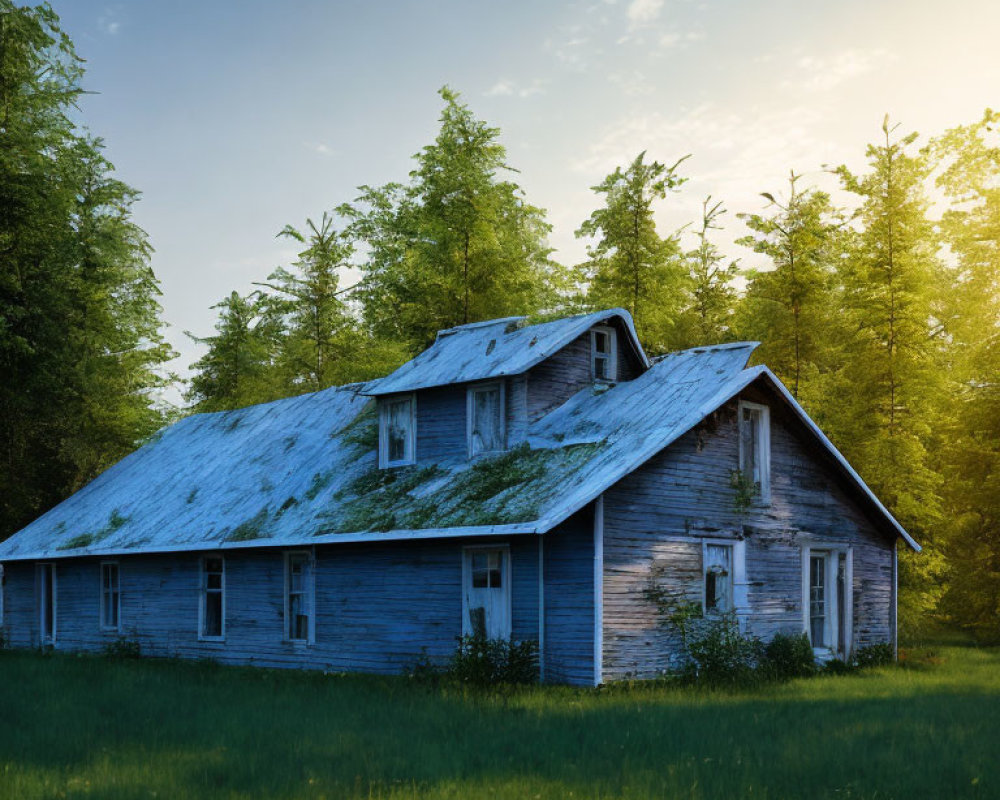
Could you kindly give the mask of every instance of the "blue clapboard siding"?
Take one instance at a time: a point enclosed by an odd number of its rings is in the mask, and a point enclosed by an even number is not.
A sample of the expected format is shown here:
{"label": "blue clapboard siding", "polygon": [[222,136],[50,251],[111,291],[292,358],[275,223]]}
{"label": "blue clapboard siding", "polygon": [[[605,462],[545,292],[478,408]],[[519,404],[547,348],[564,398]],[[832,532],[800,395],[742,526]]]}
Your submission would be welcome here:
{"label": "blue clapboard siding", "polygon": [[551,682],[590,685],[594,684],[594,556],[593,503],[544,535],[545,611],[545,663],[546,679]]}
{"label": "blue clapboard siding", "polygon": [[[604,562],[604,673],[606,680],[654,676],[677,665],[681,655],[678,634],[658,617],[655,607],[643,594],[652,581],[683,599],[702,602],[702,542],[703,538],[737,538],[740,520],[734,511],[731,475],[738,465],[737,403],[732,401],[605,493]],[[893,537],[877,527],[842,483],[822,452],[805,443],[800,424],[785,414],[771,396],[752,387],[743,396],[771,407],[771,503],[752,507],[745,520],[749,631],[767,640],[777,632],[800,633],[803,629],[801,551],[806,538],[851,544],[853,551],[853,609],[855,646],[891,640]]]}
{"label": "blue clapboard siding", "polygon": [[[316,643],[309,645],[284,641],[284,551],[277,548],[226,552],[225,556],[225,642],[198,641],[200,553],[133,556],[119,558],[122,600],[122,633],[99,630],[100,561],[82,558],[57,561],[57,649],[97,651],[121,635],[139,642],[144,655],[217,659],[226,663],[248,663],[265,666],[317,668],[336,671],[397,672],[426,655],[442,662],[453,652],[462,627],[462,546],[485,541],[468,539],[343,545],[318,548],[316,555]],[[512,594],[512,635],[518,639],[538,639],[538,539],[532,536],[506,540],[511,552]],[[5,637],[13,647],[33,647],[39,645],[34,563],[7,564]]]}
{"label": "blue clapboard siding", "polygon": [[416,459],[418,464],[451,463],[464,460],[468,458],[466,415],[467,410],[466,389],[464,385],[443,387],[416,392]]}

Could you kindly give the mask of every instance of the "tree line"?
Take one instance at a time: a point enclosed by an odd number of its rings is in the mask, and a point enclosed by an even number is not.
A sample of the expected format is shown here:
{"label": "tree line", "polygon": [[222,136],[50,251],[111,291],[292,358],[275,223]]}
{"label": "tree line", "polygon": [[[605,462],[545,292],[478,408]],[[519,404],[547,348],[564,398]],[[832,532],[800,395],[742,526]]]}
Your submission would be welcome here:
{"label": "tree line", "polygon": [[[428,346],[439,328],[519,313],[539,319],[612,306],[628,308],[650,353],[743,339],[761,340],[755,359],[771,367],[909,531],[926,547],[923,554],[901,560],[901,623],[914,631],[922,620],[946,617],[986,636],[1000,636],[1000,237],[1000,114],[991,111],[922,143],[885,119],[859,173],[840,165],[832,171],[852,202],[837,206],[828,194],[791,172],[782,191],[764,192],[764,211],[736,214],[739,243],[754,252],[746,267],[729,258],[720,244],[732,217],[718,198],[704,198],[701,217],[683,230],[662,231],[653,208],[684,188],[684,158],[661,162],[642,152],[594,186],[594,209],[575,232],[588,243],[585,262],[566,266],[553,259],[545,211],[528,202],[495,127],[476,117],[456,92],[442,88],[440,130],[402,182],[359,187],[355,197],[280,233],[299,247],[297,259],[260,278],[253,291],[220,299],[215,333],[195,338],[206,348],[185,388],[189,411],[228,409],[382,375]],[[0,203],[4,210],[0,240],[0,349],[3,467],[0,477],[0,536],[10,533],[138,445],[168,419],[155,400],[171,352],[163,340],[149,243],[130,217],[137,192],[114,178],[97,140],[68,121],[67,110],[79,95],[82,67],[51,9],[21,9],[0,0],[3,45],[0,51]]]}

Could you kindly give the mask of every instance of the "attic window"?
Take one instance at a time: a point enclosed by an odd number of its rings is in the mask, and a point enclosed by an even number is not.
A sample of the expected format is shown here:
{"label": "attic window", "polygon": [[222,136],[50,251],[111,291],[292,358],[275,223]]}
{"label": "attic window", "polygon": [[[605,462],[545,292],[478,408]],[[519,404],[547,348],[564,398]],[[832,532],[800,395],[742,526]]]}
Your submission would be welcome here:
{"label": "attic window", "polygon": [[380,405],[379,422],[379,461],[381,468],[411,464],[415,462],[415,399],[412,394],[389,398]]}
{"label": "attic window", "polygon": [[613,328],[606,326],[596,326],[590,330],[591,346],[592,378],[596,381],[607,381],[612,382],[617,380],[616,347],[616,332]]}
{"label": "attic window", "polygon": [[739,467],[742,474],[752,481],[755,493],[766,503],[770,497],[769,471],[770,447],[769,410],[767,406],[740,400],[739,407]]}
{"label": "attic window", "polygon": [[470,458],[483,454],[505,450],[504,387],[501,382],[469,387],[467,394],[467,425],[468,449]]}

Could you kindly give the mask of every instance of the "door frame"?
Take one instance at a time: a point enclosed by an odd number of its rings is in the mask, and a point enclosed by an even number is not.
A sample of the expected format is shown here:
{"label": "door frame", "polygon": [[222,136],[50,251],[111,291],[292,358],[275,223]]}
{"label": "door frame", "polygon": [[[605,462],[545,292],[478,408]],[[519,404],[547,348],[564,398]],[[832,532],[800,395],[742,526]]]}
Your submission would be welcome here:
{"label": "door frame", "polygon": [[[57,586],[56,563],[50,562],[36,562],[36,608],[40,646],[56,644],[57,635]],[[46,637],[45,625],[46,607],[51,599],[51,629]]]}
{"label": "door frame", "polygon": [[471,635],[471,627],[469,619],[468,596],[468,591],[471,587],[471,554],[476,551],[494,551],[498,550],[504,553],[502,572],[503,589],[505,593],[505,611],[508,624],[507,639],[511,638],[513,630],[512,609],[511,563],[510,546],[507,542],[492,544],[467,545],[462,547],[462,582],[461,586],[462,604],[462,636]]}
{"label": "door frame", "polygon": [[[810,559],[813,554],[825,556],[824,586],[827,611],[824,630],[825,638],[831,645],[813,648],[815,656],[822,661],[837,658],[849,661],[855,648],[854,614],[853,548],[849,543],[808,540],[802,545],[802,610],[803,632],[811,639],[810,610]],[[838,601],[837,590],[837,576],[840,559],[843,555],[845,568],[844,583],[845,594],[843,608]],[[838,650],[838,627],[842,623],[845,633],[845,652]]]}

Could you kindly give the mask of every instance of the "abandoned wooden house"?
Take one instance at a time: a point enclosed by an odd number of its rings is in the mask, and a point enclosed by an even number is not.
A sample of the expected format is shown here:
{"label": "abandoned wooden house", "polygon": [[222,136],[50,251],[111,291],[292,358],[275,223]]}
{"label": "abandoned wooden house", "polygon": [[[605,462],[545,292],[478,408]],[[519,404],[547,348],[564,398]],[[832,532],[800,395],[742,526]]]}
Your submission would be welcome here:
{"label": "abandoned wooden house", "polygon": [[846,656],[859,645],[895,641],[897,539],[919,549],[771,372],[764,366],[746,367],[754,342],[697,348],[649,360],[627,312],[618,309],[531,325],[521,318],[491,320],[441,331],[431,347],[387,377],[229,412],[194,415],[181,420],[1,545],[3,635],[9,646],[98,651],[124,636],[145,654],[342,671],[398,672],[423,656],[446,660],[463,632],[538,642],[543,680],[587,685],[659,674],[677,665],[681,646],[655,598],[671,593],[701,605],[706,616],[733,613],[745,629],[766,639],[778,631],[808,634],[818,657]]}

